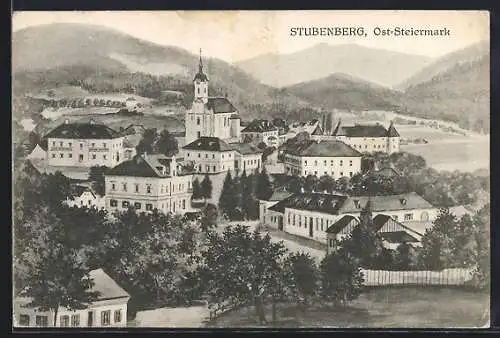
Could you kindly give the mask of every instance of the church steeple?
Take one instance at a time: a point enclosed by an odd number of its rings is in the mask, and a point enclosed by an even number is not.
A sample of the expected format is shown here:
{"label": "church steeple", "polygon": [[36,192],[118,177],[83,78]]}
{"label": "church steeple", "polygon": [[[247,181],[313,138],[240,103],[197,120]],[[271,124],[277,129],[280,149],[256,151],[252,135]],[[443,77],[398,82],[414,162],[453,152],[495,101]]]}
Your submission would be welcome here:
{"label": "church steeple", "polygon": [[199,65],[199,69],[193,80],[194,84],[194,99],[195,101],[200,100],[205,103],[209,102],[208,101],[208,84],[209,80],[206,74],[203,73],[203,64],[201,52],[201,48],[200,47]]}

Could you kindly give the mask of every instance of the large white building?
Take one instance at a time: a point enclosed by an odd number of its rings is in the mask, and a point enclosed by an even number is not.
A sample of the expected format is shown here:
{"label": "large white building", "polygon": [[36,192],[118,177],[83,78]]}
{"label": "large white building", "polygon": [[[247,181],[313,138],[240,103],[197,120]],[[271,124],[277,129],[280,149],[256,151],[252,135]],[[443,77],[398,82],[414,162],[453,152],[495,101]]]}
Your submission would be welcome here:
{"label": "large white building", "polygon": [[182,159],[158,154],[143,154],[135,156],[132,160],[126,161],[111,169],[105,176],[105,202],[107,211],[124,211],[133,206],[137,212],[151,212],[155,209],[164,213],[183,214],[190,209],[192,190],[193,170]]}
{"label": "large white building", "polygon": [[332,140],[330,141],[310,141],[298,149],[288,150],[285,151],[284,160],[285,170],[286,174],[291,175],[305,176],[312,175],[319,177],[324,175],[328,175],[336,179],[343,177],[351,177],[361,171],[361,153],[344,143],[339,141]]}
{"label": "large white building", "polygon": [[366,152],[370,153],[377,152],[395,153],[400,151],[400,136],[392,122],[387,129],[380,124],[363,125],[357,124],[353,126],[342,126],[340,119],[337,126],[331,131],[325,127],[318,126],[311,135],[312,140],[339,140],[349,145],[360,152]]}
{"label": "large white building", "polygon": [[188,144],[201,137],[216,137],[231,142],[239,142],[241,137],[240,128],[240,118],[237,113],[236,109],[226,97],[209,97],[209,81],[208,77],[203,71],[203,64],[200,54],[199,69],[193,80],[194,88],[194,98],[191,109],[186,112],[185,123],[185,144]]}
{"label": "large white building", "polygon": [[[124,290],[110,277],[101,269],[91,270],[89,274],[94,283],[91,291],[99,292],[98,299],[90,304],[84,309],[71,311],[63,307],[58,309],[55,327],[127,327],[127,304],[131,296]],[[31,298],[18,296],[14,298],[13,307],[14,327],[54,327],[54,317],[55,313],[52,311],[39,311],[35,308],[25,307],[31,302]]]}
{"label": "large white building", "polygon": [[124,161],[124,150],[123,145],[124,137],[114,130],[104,125],[96,124],[93,119],[88,123],[70,123],[67,119],[65,122],[49,132],[46,136],[48,143],[47,157],[49,166],[64,166],[81,167],[104,166],[112,167]]}
{"label": "large white building", "polygon": [[373,216],[380,214],[387,215],[396,221],[403,223],[416,221],[430,223],[438,215],[439,211],[415,192],[403,194],[386,196],[351,196],[316,193],[305,193],[292,195],[278,202],[267,203],[265,208],[261,208],[259,217],[261,222],[289,233],[314,239],[326,243],[328,229],[338,221],[345,216],[352,216],[359,219],[361,212],[368,202],[371,201]]}
{"label": "large white building", "polygon": [[237,170],[240,171],[246,170],[247,172],[262,168],[262,151],[253,145],[248,143],[235,143],[229,144],[219,138],[213,137],[201,137],[185,146],[181,149],[181,153],[185,160],[194,163],[194,170],[198,173],[218,173]]}

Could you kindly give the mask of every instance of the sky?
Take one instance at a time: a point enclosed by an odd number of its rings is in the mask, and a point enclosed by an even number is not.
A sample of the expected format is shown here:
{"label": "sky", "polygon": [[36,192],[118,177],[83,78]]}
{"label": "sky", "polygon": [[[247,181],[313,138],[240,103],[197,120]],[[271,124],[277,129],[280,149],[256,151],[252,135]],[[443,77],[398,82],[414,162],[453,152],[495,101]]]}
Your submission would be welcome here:
{"label": "sky", "polygon": [[[110,27],[138,38],[151,41],[157,44],[179,46],[193,53],[198,53],[201,47],[205,56],[218,58],[230,62],[235,62],[251,58],[262,54],[273,53],[287,54],[308,48],[319,43],[339,44],[354,43],[365,46],[433,57],[439,57],[450,52],[461,49],[481,40],[489,40],[489,13],[485,11],[315,11],[132,11],[70,12],[18,12],[13,14],[12,25],[13,31],[36,25],[67,22],[92,24]],[[300,37],[290,35],[290,28],[295,27],[364,27],[367,37],[346,36]],[[420,29],[449,29],[451,36],[441,37],[383,37],[373,35],[374,27],[393,29],[397,27]]]}

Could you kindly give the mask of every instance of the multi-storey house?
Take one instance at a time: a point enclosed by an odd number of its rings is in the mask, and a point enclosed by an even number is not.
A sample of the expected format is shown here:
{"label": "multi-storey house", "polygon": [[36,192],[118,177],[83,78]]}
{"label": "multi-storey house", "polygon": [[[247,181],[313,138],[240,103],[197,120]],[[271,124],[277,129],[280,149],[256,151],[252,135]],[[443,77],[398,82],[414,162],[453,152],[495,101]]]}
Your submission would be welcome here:
{"label": "multi-storey house", "polygon": [[96,124],[93,119],[88,123],[69,123],[68,119],[65,122],[49,132],[46,136],[48,143],[47,155],[49,166],[56,166],[84,167],[101,166],[105,166],[112,167],[124,161],[123,136],[109,127],[101,124]]}
{"label": "multi-storey house", "polygon": [[183,214],[190,209],[190,203],[192,192],[193,169],[180,158],[166,156],[158,154],[142,154],[136,156],[131,160],[126,161],[111,169],[105,176],[105,197],[106,209],[110,211],[123,211],[131,207],[140,212],[151,212],[155,209],[164,213]]}

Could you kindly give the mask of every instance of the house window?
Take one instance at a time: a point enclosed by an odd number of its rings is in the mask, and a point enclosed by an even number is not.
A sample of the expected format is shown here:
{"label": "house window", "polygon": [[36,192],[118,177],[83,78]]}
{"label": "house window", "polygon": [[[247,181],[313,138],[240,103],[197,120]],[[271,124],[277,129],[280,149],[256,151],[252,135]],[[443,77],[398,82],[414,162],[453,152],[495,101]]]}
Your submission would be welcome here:
{"label": "house window", "polygon": [[212,154],[212,158],[215,159],[215,154]]}
{"label": "house window", "polygon": [[129,206],[129,202],[127,201],[122,201],[122,207],[124,208],[128,208]]}
{"label": "house window", "polygon": [[222,159],[224,159],[224,154],[222,154]]}
{"label": "house window", "polygon": [[60,158],[63,158],[64,156],[64,154],[62,153],[60,153]]}
{"label": "house window", "polygon": [[327,165],[327,161],[325,159],[324,163],[325,167]]}
{"label": "house window", "polygon": [[71,326],[74,327],[79,327],[80,325],[80,315],[78,314],[74,315],[72,315],[71,318]]}
{"label": "house window", "polygon": [[323,230],[323,225],[324,227],[323,219],[321,219],[321,223],[320,226],[322,232]]}
{"label": "house window", "polygon": [[149,185],[147,185],[147,193],[151,193],[151,186]]}
{"label": "house window", "polygon": [[190,153],[187,153],[187,157],[191,156],[190,155]]}
{"label": "house window", "polygon": [[55,158],[56,156],[57,155],[53,153],[52,156],[52,158]]}
{"label": "house window", "polygon": [[104,153],[103,158],[105,161],[107,158],[107,157]]}
{"label": "house window", "polygon": [[340,166],[343,166],[343,160],[340,160]]}
{"label": "house window", "polygon": [[406,221],[413,220],[413,214],[411,213],[406,214],[404,216],[404,220]]}
{"label": "house window", "polygon": [[102,311],[101,314],[101,324],[102,326],[106,326],[110,325],[110,310],[106,310],[108,311]]}
{"label": "house window", "polygon": [[299,220],[298,218],[299,224],[298,224],[300,228],[302,224],[302,217],[303,216],[299,215]]}
{"label": "house window", "polygon": [[318,164],[317,165],[317,160],[315,160],[314,165],[317,166]]}
{"label": "house window", "polygon": [[19,325],[20,324],[22,326],[29,326],[30,324],[30,316],[28,315],[20,315]]}
{"label": "house window", "polygon": [[197,125],[200,125],[200,119],[198,116],[197,121]]}
{"label": "house window", "polygon": [[307,160],[306,161],[305,159],[304,164],[307,165]]}
{"label": "house window", "polygon": [[93,148],[95,148],[95,143],[92,143],[91,146]]}
{"label": "house window", "polygon": [[319,230],[319,220],[320,219],[316,218],[316,230]]}
{"label": "house window", "polygon": [[92,154],[92,159],[96,159],[96,154]]}
{"label": "house window", "polygon": [[69,317],[68,315],[64,315],[60,317],[60,327],[69,327]]}
{"label": "house window", "polygon": [[208,158],[208,154],[205,154],[205,158]]}
{"label": "house window", "polygon": [[340,172],[340,176],[343,177],[343,172]]}
{"label": "house window", "polygon": [[56,146],[56,142],[54,140],[52,144],[54,148]]}
{"label": "house window", "polygon": [[138,210],[141,209],[141,203],[135,202],[134,204],[134,208]]}
{"label": "house window", "polygon": [[60,142],[60,147],[63,147],[63,142]]}
{"label": "house window", "polygon": [[106,148],[106,143],[103,143],[103,148]]}
{"label": "house window", "polygon": [[295,226],[296,222],[295,224],[296,220],[295,213],[293,216],[293,226]]}
{"label": "house window", "polygon": [[349,166],[352,166],[353,165],[353,161],[351,160],[349,160]]}
{"label": "house window", "polygon": [[198,158],[202,157],[201,156],[201,155],[202,154],[198,153]]}
{"label": "house window", "polygon": [[213,171],[216,172],[216,166],[213,166]]}
{"label": "house window", "polygon": [[116,190],[116,186],[115,183],[112,183],[112,190]]}
{"label": "house window", "polygon": [[69,153],[68,156],[70,158],[72,158],[72,153]]}
{"label": "house window", "polygon": [[48,325],[48,316],[38,316],[37,314],[36,319],[36,326],[39,327],[47,327]]}
{"label": "house window", "polygon": [[114,322],[116,323],[120,323],[121,321],[122,316],[121,315],[121,310],[115,310],[114,313]]}
{"label": "house window", "polygon": [[353,173],[351,172],[349,172],[350,177],[354,176],[353,175]]}
{"label": "house window", "polygon": [[147,204],[146,205],[146,210],[149,211],[153,210],[153,205],[149,203]]}
{"label": "house window", "polygon": [[182,209],[185,209],[186,208],[185,201],[183,198],[182,203]]}
{"label": "house window", "polygon": [[110,206],[113,207],[117,207],[118,202],[116,202],[118,201],[113,199],[111,200],[110,201]]}
{"label": "house window", "polygon": [[70,141],[68,144],[69,147],[72,147],[72,143]]}
{"label": "house window", "polygon": [[127,184],[125,183],[121,184],[123,185],[123,191],[125,191],[126,193],[127,189]]}

